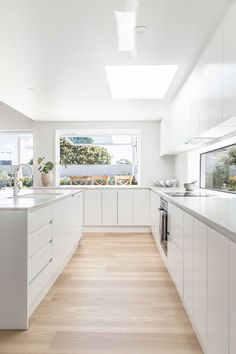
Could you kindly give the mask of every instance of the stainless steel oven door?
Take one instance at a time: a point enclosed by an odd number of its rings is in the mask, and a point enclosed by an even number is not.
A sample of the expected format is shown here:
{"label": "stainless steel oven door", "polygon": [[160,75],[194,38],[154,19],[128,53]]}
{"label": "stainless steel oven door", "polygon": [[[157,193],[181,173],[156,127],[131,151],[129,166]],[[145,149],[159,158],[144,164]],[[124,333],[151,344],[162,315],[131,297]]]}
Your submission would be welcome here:
{"label": "stainless steel oven door", "polygon": [[159,211],[159,218],[160,218],[159,222],[159,226],[160,244],[165,254],[167,255],[168,246],[167,248],[168,242],[167,225],[167,213],[164,209],[160,208]]}

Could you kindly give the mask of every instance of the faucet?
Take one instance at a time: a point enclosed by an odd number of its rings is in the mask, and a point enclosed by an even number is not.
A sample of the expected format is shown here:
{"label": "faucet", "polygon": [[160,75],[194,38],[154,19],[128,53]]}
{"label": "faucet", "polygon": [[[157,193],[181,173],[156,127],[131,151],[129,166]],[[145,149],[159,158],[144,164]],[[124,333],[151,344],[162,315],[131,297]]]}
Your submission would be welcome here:
{"label": "faucet", "polygon": [[17,165],[14,173],[14,178],[13,195],[15,197],[17,197],[19,192],[18,183],[18,173],[21,167],[28,167],[29,171],[30,169],[31,175],[33,175],[32,168],[29,164],[21,163]]}

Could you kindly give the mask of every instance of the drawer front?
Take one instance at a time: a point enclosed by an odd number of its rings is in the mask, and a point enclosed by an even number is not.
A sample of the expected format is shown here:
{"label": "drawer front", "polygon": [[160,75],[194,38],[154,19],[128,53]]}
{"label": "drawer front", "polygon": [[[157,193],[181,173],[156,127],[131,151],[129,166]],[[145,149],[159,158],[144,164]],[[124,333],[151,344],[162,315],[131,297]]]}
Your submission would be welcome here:
{"label": "drawer front", "polygon": [[30,285],[50,263],[52,260],[53,251],[52,242],[50,242],[44,247],[33,257],[29,260],[28,265],[28,281]]}
{"label": "drawer front", "polygon": [[29,212],[28,217],[28,234],[32,234],[31,233],[40,229],[47,224],[49,224],[53,219],[53,208],[50,204],[50,206],[45,207]]}
{"label": "drawer front", "polygon": [[[41,294],[45,295],[44,294],[45,288],[53,275],[54,270],[53,267],[53,262],[50,262],[43,270],[38,276],[28,287],[28,304],[29,314],[31,315],[33,310],[35,309],[35,306],[37,306],[39,302],[42,298]],[[37,302],[35,305],[34,302],[36,301]],[[34,305],[32,309],[32,304]]]}
{"label": "drawer front", "polygon": [[28,259],[29,259],[34,256],[45,246],[51,241],[53,236],[52,223],[48,223],[50,224],[47,224],[40,229],[30,234],[28,241]]}

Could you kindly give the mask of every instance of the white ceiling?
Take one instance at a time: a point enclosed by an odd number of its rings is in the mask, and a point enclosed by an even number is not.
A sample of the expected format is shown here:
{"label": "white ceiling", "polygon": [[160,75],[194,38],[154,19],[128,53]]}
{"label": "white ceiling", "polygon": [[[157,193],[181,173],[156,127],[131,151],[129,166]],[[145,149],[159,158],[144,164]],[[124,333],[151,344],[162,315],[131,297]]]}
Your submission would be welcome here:
{"label": "white ceiling", "polygon": [[[159,120],[167,104],[173,95],[180,86],[200,52],[233,0],[93,0],[0,0],[0,100],[35,120]],[[119,100],[112,99],[106,76],[105,65],[136,65],[178,64],[180,67],[168,92],[165,100]],[[118,51],[117,27],[115,11],[133,11],[136,10],[136,24],[148,26],[148,31],[142,35],[136,35],[136,50],[132,52]]]}

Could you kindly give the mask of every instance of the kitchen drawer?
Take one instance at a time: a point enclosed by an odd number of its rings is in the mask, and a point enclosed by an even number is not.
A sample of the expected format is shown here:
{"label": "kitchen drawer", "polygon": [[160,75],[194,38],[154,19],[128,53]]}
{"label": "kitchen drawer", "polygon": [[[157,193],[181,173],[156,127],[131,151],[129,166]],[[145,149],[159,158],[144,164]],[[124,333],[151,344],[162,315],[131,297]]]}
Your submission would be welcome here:
{"label": "kitchen drawer", "polygon": [[43,207],[41,208],[28,213],[28,234],[40,229],[41,228],[45,225],[50,223],[53,219],[53,206],[50,205],[50,206]]}
{"label": "kitchen drawer", "polygon": [[48,223],[50,224],[47,224],[38,230],[30,234],[28,241],[28,259],[29,259],[35,255],[46,245],[51,241],[53,236],[52,223]]}
{"label": "kitchen drawer", "polygon": [[29,315],[31,315],[35,308],[45,295],[45,291],[46,293],[48,289],[47,287],[50,280],[53,275],[54,270],[53,267],[53,262],[50,262],[37,277],[28,287],[28,307]]}
{"label": "kitchen drawer", "polygon": [[51,261],[52,259],[53,251],[52,242],[50,242],[44,247],[33,257],[28,261],[28,282],[29,284],[34,281],[37,277],[48,265]]}

